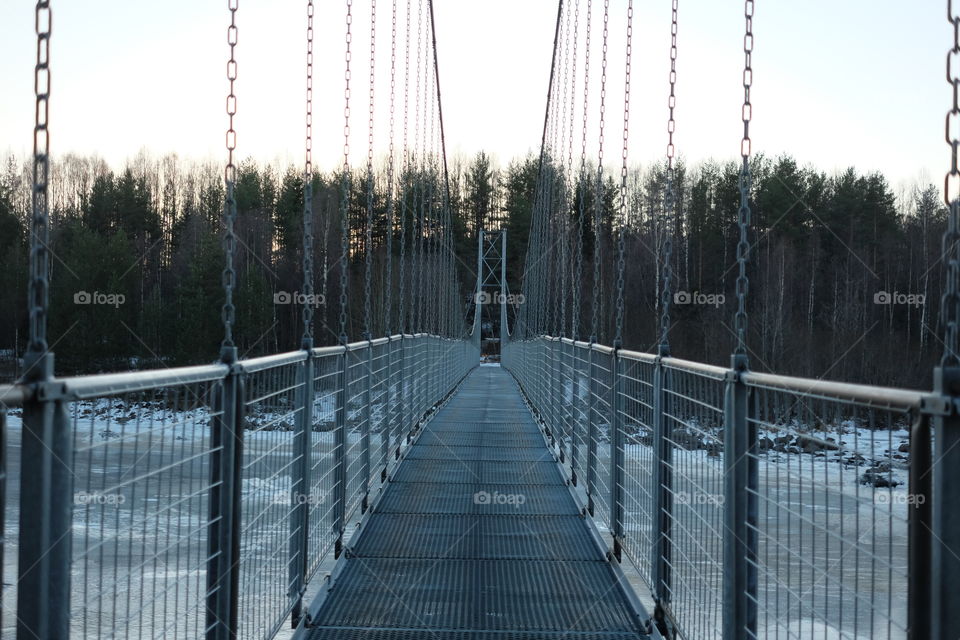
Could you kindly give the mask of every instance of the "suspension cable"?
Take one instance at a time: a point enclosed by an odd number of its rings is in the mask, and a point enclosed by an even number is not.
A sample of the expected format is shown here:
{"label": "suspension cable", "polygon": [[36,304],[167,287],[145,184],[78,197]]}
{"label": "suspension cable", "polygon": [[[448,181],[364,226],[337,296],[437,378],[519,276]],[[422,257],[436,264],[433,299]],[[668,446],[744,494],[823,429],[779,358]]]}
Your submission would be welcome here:
{"label": "suspension cable", "polygon": [[627,213],[626,201],[628,169],[627,162],[629,126],[632,38],[633,0],[629,0],[627,10],[627,24],[626,47],[624,102],[622,153],[618,240],[618,260],[617,264],[615,337],[612,346],[618,350],[622,345],[624,316],[624,280],[625,258],[625,237],[627,221],[626,217]]}
{"label": "suspension cable", "polygon": [[392,335],[393,326],[392,322],[393,262],[392,258],[395,210],[395,147],[394,143],[395,129],[396,54],[397,16],[397,0],[393,0],[391,16],[391,48],[389,126],[389,145],[387,179],[387,218],[386,249],[386,273],[383,286],[384,290],[384,333],[388,336]]}
{"label": "suspension cable", "polygon": [[749,204],[749,193],[751,181],[750,159],[751,151],[751,142],[749,134],[749,127],[752,115],[752,105],[750,99],[750,93],[752,82],[752,56],[753,42],[752,23],[754,8],[754,0],[745,0],[744,68],[743,75],[744,97],[742,112],[742,118],[744,126],[744,133],[741,145],[742,164],[739,177],[740,203],[738,215],[739,239],[737,249],[738,277],[736,283],[736,291],[738,306],[735,318],[735,327],[737,339],[735,353],[738,359],[738,367],[745,369],[748,365],[746,346],[747,322],[746,301],[749,285],[746,269],[750,248],[748,241],[748,230],[750,223],[751,212]]}
{"label": "suspension cable", "polygon": [[960,336],[960,293],[957,288],[960,283],[960,169],[957,164],[960,151],[960,138],[957,133],[957,127],[960,122],[960,69],[954,68],[953,63],[960,60],[960,15],[954,15],[953,0],[948,0],[948,19],[954,30],[954,42],[947,55],[946,76],[952,88],[952,108],[947,112],[945,125],[946,139],[951,149],[951,165],[944,181],[944,197],[949,210],[946,227],[942,239],[942,254],[946,260],[946,277],[941,302],[941,315],[945,326],[944,350],[941,360],[941,367],[960,366],[960,354],[957,349]]}
{"label": "suspension cable", "polygon": [[49,215],[48,192],[49,170],[49,129],[50,66],[49,49],[52,26],[52,13],[48,0],[38,0],[35,11],[35,27],[37,38],[37,53],[35,71],[35,114],[31,228],[30,243],[29,318],[29,333],[28,352],[32,358],[31,365],[46,352],[48,347],[46,335],[49,292]]}
{"label": "suspension cable", "polygon": [[585,202],[587,195],[587,163],[586,158],[588,122],[590,55],[592,12],[592,0],[587,0],[586,32],[584,54],[584,76],[581,153],[580,158],[580,175],[578,179],[577,226],[577,242],[572,325],[571,337],[575,340],[579,339],[581,312],[581,298],[583,267],[583,243],[585,208]]}
{"label": "suspension cable", "polygon": [[674,112],[676,104],[675,88],[677,75],[676,70],[678,22],[678,0],[672,0],[672,9],[669,86],[670,90],[668,101],[669,114],[667,127],[668,139],[666,158],[665,194],[664,203],[666,221],[669,227],[666,231],[663,246],[663,279],[662,286],[659,355],[666,356],[670,355],[669,337],[670,323],[670,307],[672,300],[672,264],[673,234],[676,227],[675,171],[674,164],[675,150],[673,140],[675,128]]}
{"label": "suspension cable", "polygon": [[602,210],[603,196],[603,151],[605,122],[608,39],[609,13],[609,0],[604,0],[600,99],[599,114],[599,135],[598,158],[594,199],[593,224],[594,239],[592,317],[590,342],[596,342],[600,337],[598,333],[599,325],[599,316],[600,262],[602,246],[600,218]]}
{"label": "suspension cable", "polygon": [[351,172],[349,162],[350,112],[350,77],[351,47],[352,35],[351,31],[352,19],[352,0],[346,0],[346,29],[345,42],[346,46],[345,59],[346,64],[345,75],[344,140],[340,211],[341,231],[340,286],[340,314],[339,318],[340,332],[339,339],[342,345],[347,343],[348,272],[350,248],[350,233],[349,204],[351,185]]}
{"label": "suspension cable", "polygon": [[304,328],[302,343],[303,349],[310,349],[313,345],[313,229],[313,208],[312,204],[313,194],[312,145],[312,98],[313,76],[313,23],[314,7],[313,0],[307,0],[307,60],[306,83],[306,132],[304,186],[303,233],[304,238],[303,259],[304,296],[305,303],[302,310],[302,317]]}
{"label": "suspension cable", "polygon": [[225,169],[225,178],[226,194],[224,212],[225,231],[223,241],[225,256],[225,265],[222,275],[222,281],[225,297],[221,315],[224,328],[224,336],[221,346],[221,356],[224,361],[231,362],[236,358],[236,348],[233,340],[232,329],[235,319],[235,308],[233,302],[233,291],[236,279],[233,264],[236,246],[236,238],[234,232],[234,225],[237,215],[237,207],[235,197],[236,168],[234,162],[234,153],[236,146],[236,132],[234,126],[234,118],[236,114],[237,101],[235,91],[235,82],[237,78],[237,62],[235,56],[235,50],[238,39],[238,31],[236,23],[236,14],[239,0],[228,0],[231,22],[228,28],[227,37],[230,55],[227,67],[227,74],[229,85],[229,92],[226,103],[229,125],[226,135],[226,145],[228,153],[228,162]]}
{"label": "suspension cable", "polygon": [[399,266],[400,276],[398,302],[398,310],[399,330],[402,335],[406,332],[408,325],[405,314],[406,300],[406,235],[408,212],[408,201],[410,178],[410,157],[408,145],[410,66],[411,0],[406,0],[405,42],[404,84],[403,119],[403,152],[404,156],[403,179],[404,184],[401,195],[400,262]]}
{"label": "suspension cable", "polygon": [[374,192],[373,147],[375,73],[376,0],[371,0],[370,35],[368,122],[367,142],[366,191],[367,198],[366,215],[364,234],[364,257],[365,261],[364,284],[364,338],[370,340],[372,336],[371,297],[372,285],[372,256],[373,252],[372,239]]}

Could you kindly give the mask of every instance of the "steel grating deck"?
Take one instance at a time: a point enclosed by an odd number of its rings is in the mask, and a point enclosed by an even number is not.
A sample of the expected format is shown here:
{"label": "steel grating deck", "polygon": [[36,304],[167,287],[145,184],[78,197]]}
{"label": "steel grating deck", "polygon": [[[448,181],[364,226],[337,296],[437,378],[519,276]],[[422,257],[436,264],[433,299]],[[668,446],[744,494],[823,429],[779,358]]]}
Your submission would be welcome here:
{"label": "steel grating deck", "polygon": [[646,638],[612,570],[593,539],[511,376],[498,367],[479,367],[427,426],[400,466],[348,554],[345,566],[324,597],[308,639],[405,640],[428,638],[436,640],[546,640],[564,637],[585,640],[620,640]]}

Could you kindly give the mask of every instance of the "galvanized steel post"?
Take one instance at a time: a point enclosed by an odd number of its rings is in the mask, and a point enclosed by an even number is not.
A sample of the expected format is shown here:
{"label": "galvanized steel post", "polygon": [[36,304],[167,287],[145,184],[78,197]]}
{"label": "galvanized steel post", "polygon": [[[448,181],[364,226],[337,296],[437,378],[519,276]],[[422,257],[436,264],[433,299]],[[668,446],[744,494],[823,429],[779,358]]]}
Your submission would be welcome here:
{"label": "galvanized steel post", "polygon": [[21,454],[23,460],[20,499],[19,568],[17,584],[17,638],[69,638],[72,512],[73,497],[72,448],[72,430],[65,400],[56,397],[56,388],[53,382],[53,354],[47,353],[25,362],[27,374],[23,382],[33,386],[33,391],[24,403]]}
{"label": "galvanized steel post", "polygon": [[[594,367],[594,351],[593,344],[591,341],[588,352],[587,377],[587,392],[585,416],[586,420],[587,446],[587,484],[588,512],[592,517],[595,512],[594,496],[596,492],[597,472],[596,474],[597,460],[596,424],[593,418],[594,407],[593,398],[593,382],[595,374]],[[580,390],[579,372],[576,387],[578,397]],[[610,407],[614,406],[614,397],[610,397]],[[612,383],[614,379],[611,375],[611,391],[614,387]]]}
{"label": "galvanized steel post", "polygon": [[750,419],[757,413],[750,410],[751,395],[741,376],[746,369],[746,357],[735,353],[732,357],[731,368],[727,375],[724,408],[724,463],[723,598],[723,636],[725,640],[734,640],[746,637],[757,637],[757,483],[756,432],[755,423]]}
{"label": "galvanized steel post", "polygon": [[207,640],[233,640],[238,634],[238,614],[241,511],[241,478],[243,447],[243,374],[236,362],[236,347],[224,347],[223,361],[232,367],[222,383],[221,392],[215,395],[215,418],[212,422],[211,445],[211,478],[207,573]]}
{"label": "galvanized steel post", "polygon": [[346,480],[347,476],[346,461],[347,388],[348,376],[348,353],[344,343],[344,351],[339,355],[340,363],[336,392],[334,450],[334,502],[332,512],[334,530],[337,537],[335,542],[334,553],[336,559],[342,554],[346,514]]}
{"label": "galvanized steel post", "polygon": [[296,599],[291,617],[292,626],[296,628],[302,613],[302,598],[305,591],[308,559],[308,542],[311,483],[309,478],[313,421],[314,392],[313,383],[314,360],[308,348],[306,358],[301,367],[301,386],[298,399],[299,411],[293,448],[295,458],[291,471],[291,489],[292,511],[289,549],[290,597]]}
{"label": "galvanized steel post", "polygon": [[624,536],[624,473],[625,469],[624,432],[622,421],[622,384],[621,359],[619,355],[619,344],[611,352],[611,363],[613,395],[611,406],[610,429],[610,531],[613,538],[613,553],[617,560],[621,561],[622,551],[622,543]]}
{"label": "galvanized steel post", "polygon": [[932,638],[960,638],[960,511],[957,507],[960,503],[960,484],[957,471],[960,467],[960,416],[957,412],[957,400],[960,395],[960,367],[937,367],[934,376],[934,391],[947,398],[948,409],[935,417],[932,486],[932,531],[933,541],[931,562],[932,578]]}
{"label": "galvanized steel post", "polygon": [[666,417],[668,398],[666,391],[668,383],[668,373],[664,366],[662,356],[658,356],[655,361],[653,376],[653,452],[654,459],[653,480],[653,518],[654,536],[652,554],[653,588],[656,605],[654,616],[658,622],[663,621],[666,608],[670,600],[671,584],[673,497],[671,423]]}
{"label": "galvanized steel post", "polygon": [[393,337],[388,335],[386,346],[387,355],[386,374],[384,380],[386,396],[386,425],[381,425],[381,450],[380,463],[382,467],[381,474],[381,483],[385,481],[388,473],[389,455],[393,440],[395,405],[393,394],[392,367],[394,344]]}

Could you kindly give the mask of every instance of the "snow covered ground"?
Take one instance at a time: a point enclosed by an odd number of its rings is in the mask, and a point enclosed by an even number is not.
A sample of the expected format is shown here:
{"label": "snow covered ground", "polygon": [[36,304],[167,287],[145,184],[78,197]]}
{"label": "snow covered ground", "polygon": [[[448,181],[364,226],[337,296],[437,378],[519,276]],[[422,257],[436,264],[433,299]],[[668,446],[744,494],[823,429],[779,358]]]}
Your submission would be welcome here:
{"label": "snow covered ground", "polygon": [[[205,408],[176,412],[153,405],[95,401],[75,403],[74,412],[74,499],[72,595],[72,623],[75,637],[109,637],[126,638],[168,636],[198,638],[203,636],[210,478],[210,412]],[[252,411],[247,417],[242,485],[241,602],[244,637],[258,637],[273,622],[286,603],[290,517],[293,506],[291,480],[294,441],[293,414],[282,411]],[[8,416],[8,451],[9,477],[6,498],[3,613],[0,617],[0,637],[13,637],[15,622],[22,420],[18,410]],[[334,431],[312,431],[311,436],[313,485],[298,500],[308,503],[313,521],[310,538],[318,545],[332,544],[331,510],[332,504]],[[352,409],[347,444],[348,493],[356,504],[361,481],[359,411]],[[326,429],[333,421],[332,399],[318,398],[316,429]],[[371,434],[373,472],[377,472],[384,439],[377,432]],[[374,425],[380,422],[383,406],[372,409]]]}
{"label": "snow covered ground", "polygon": [[[763,431],[758,436],[771,442],[758,457],[760,627],[769,638],[901,638],[906,618],[906,511],[911,498],[906,488],[908,454],[900,449],[910,436],[904,429],[871,430],[847,420],[827,433],[789,425],[794,440],[777,443],[783,432]],[[74,537],[73,616],[77,638],[94,629],[125,628],[130,617],[131,637],[150,637],[162,631],[198,638],[203,625],[209,473],[209,413],[204,407],[182,413],[150,405],[84,402],[76,404]],[[248,561],[242,590],[246,624],[266,624],[285,600],[290,500],[290,461],[293,456],[292,413],[277,410],[250,412],[245,439],[242,554]],[[706,441],[700,447],[674,450],[674,574],[676,614],[699,630],[714,629],[720,618],[723,463]],[[17,411],[8,416],[9,435],[4,586],[3,638],[12,633],[14,621],[21,423]],[[311,432],[315,483],[307,498],[319,527],[314,533],[318,540],[330,534],[325,519],[332,500],[333,398],[317,397],[318,431]],[[630,434],[627,447],[627,535],[641,542],[650,540],[649,500],[651,448],[640,434]],[[360,434],[349,433],[351,491],[357,489]],[[881,487],[862,481],[866,470],[880,467],[893,486]],[[797,433],[822,443],[834,441],[838,448],[796,442]],[[600,469],[608,468],[608,447],[598,446]],[[383,416],[382,406],[372,409],[375,423]],[[357,407],[348,412],[353,422],[362,418]],[[379,435],[372,435],[372,446],[380,446]],[[602,426],[598,438],[607,442]]]}

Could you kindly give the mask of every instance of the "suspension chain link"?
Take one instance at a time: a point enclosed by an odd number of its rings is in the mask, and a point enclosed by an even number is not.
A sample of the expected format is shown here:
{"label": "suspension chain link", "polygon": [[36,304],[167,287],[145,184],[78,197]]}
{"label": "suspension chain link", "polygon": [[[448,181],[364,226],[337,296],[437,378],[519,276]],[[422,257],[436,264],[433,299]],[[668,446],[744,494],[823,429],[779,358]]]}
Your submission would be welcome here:
{"label": "suspension chain link", "polygon": [[307,60],[306,83],[306,128],[303,227],[304,241],[303,269],[305,302],[302,311],[304,330],[302,341],[305,349],[312,347],[313,327],[313,208],[312,204],[313,196],[312,143],[312,99],[313,77],[313,25],[314,7],[313,0],[307,0]]}
{"label": "suspension chain link", "polygon": [[598,160],[594,202],[593,222],[594,240],[593,273],[593,286],[591,335],[590,342],[594,342],[601,338],[598,334],[599,324],[599,313],[600,265],[602,241],[600,235],[601,226],[599,220],[602,211],[603,195],[603,153],[605,118],[605,107],[607,68],[609,9],[609,0],[604,0],[603,32],[602,45],[600,106]]}
{"label": "suspension chain link", "polygon": [[374,101],[375,75],[376,0],[371,0],[370,41],[369,74],[369,88],[368,117],[366,189],[367,193],[366,219],[364,234],[364,254],[365,262],[364,285],[364,333],[367,340],[371,339],[373,330],[371,308],[372,286],[372,256],[373,252],[372,239],[374,192],[373,154],[373,137],[375,105]]}
{"label": "suspension chain link", "polygon": [[405,44],[403,122],[403,148],[404,158],[403,179],[404,187],[401,194],[400,253],[400,262],[399,266],[400,274],[398,305],[399,331],[403,334],[408,326],[405,313],[406,301],[406,232],[408,213],[407,199],[409,194],[410,166],[408,143],[410,66],[411,0],[406,0]]}
{"label": "suspension chain link", "polygon": [[952,0],[948,0],[948,19],[954,30],[954,42],[947,55],[946,74],[952,89],[952,106],[946,115],[945,138],[951,149],[951,167],[944,180],[944,197],[949,210],[946,227],[942,240],[942,254],[946,261],[946,279],[941,300],[941,314],[945,326],[944,349],[940,366],[960,366],[960,343],[960,271],[960,169],[957,164],[960,151],[960,16],[954,13]]}
{"label": "suspension chain link", "polygon": [[37,51],[35,71],[35,113],[31,232],[30,242],[29,319],[29,342],[28,351],[37,358],[48,349],[46,336],[49,289],[49,256],[48,252],[49,224],[48,186],[49,178],[49,125],[50,69],[49,46],[52,27],[52,13],[48,0],[38,0],[35,11],[35,29],[37,37]]}
{"label": "suspension chain link", "polygon": [[388,187],[387,198],[386,269],[384,281],[384,333],[389,337],[392,333],[392,317],[393,267],[392,257],[395,210],[395,146],[394,142],[395,132],[395,101],[396,79],[396,47],[397,25],[397,0],[393,0],[391,16],[391,51],[389,121],[389,141],[387,183]]}
{"label": "suspension chain link", "polygon": [[228,153],[228,161],[225,172],[226,195],[224,217],[225,230],[223,242],[225,254],[225,265],[222,275],[222,283],[225,295],[225,300],[222,310],[222,320],[224,327],[224,338],[221,346],[225,358],[228,350],[234,347],[232,328],[235,322],[235,308],[233,302],[233,290],[235,286],[236,276],[233,264],[236,247],[236,240],[234,226],[237,215],[237,207],[235,197],[236,168],[234,162],[234,152],[236,148],[236,132],[234,126],[234,119],[237,109],[237,100],[235,92],[235,82],[237,78],[237,66],[235,51],[238,39],[238,29],[236,23],[236,14],[239,0],[228,0],[231,21],[227,34],[230,56],[227,67],[227,75],[229,83],[229,92],[226,103],[229,125],[226,135],[226,146]]}
{"label": "suspension chain link", "polygon": [[350,115],[351,44],[352,40],[351,26],[352,22],[352,0],[346,0],[346,29],[345,42],[346,46],[345,59],[346,64],[345,75],[345,87],[343,169],[340,210],[341,226],[340,287],[340,312],[339,316],[340,334],[340,343],[347,344],[348,267],[350,248],[350,233],[349,204],[351,185],[351,173],[349,161]]}
{"label": "suspension chain link", "polygon": [[614,348],[620,348],[622,344],[624,316],[624,281],[625,259],[625,237],[627,222],[627,187],[628,169],[627,162],[629,129],[632,41],[633,0],[629,0],[627,10],[627,24],[624,99],[624,108],[620,198],[620,208],[618,236],[618,253],[616,291],[616,311]]}
{"label": "suspension chain link", "polygon": [[663,274],[660,327],[661,332],[659,352],[661,356],[669,356],[670,306],[672,302],[672,263],[673,235],[676,228],[675,168],[674,163],[675,150],[673,139],[675,128],[674,112],[676,104],[675,86],[677,77],[676,72],[678,23],[678,0],[672,0],[672,11],[669,84],[670,88],[668,103],[669,113],[667,129],[668,136],[664,207],[666,222],[669,226],[665,233],[663,248]]}
{"label": "suspension chain link", "polygon": [[744,126],[744,133],[741,145],[742,166],[739,177],[740,203],[738,214],[739,240],[737,246],[738,277],[736,281],[736,291],[738,308],[735,317],[735,328],[737,339],[735,354],[742,360],[738,366],[746,368],[746,345],[747,323],[746,301],[749,285],[746,269],[750,248],[748,241],[748,230],[750,223],[751,212],[749,204],[749,192],[751,184],[751,171],[750,166],[751,144],[749,129],[752,113],[750,94],[752,83],[752,55],[753,43],[752,22],[754,10],[754,0],[745,0],[744,70],[743,75],[744,99],[742,110],[742,118]]}
{"label": "suspension chain link", "polygon": [[[587,0],[586,31],[584,53],[584,75],[581,149],[580,160],[580,176],[578,181],[577,226],[577,251],[574,284],[574,298],[572,316],[572,339],[579,340],[581,313],[581,293],[583,269],[583,247],[584,223],[587,192],[586,186],[588,177],[586,160],[588,121],[590,54],[592,14],[592,0]],[[579,12],[579,2],[576,8]]]}

